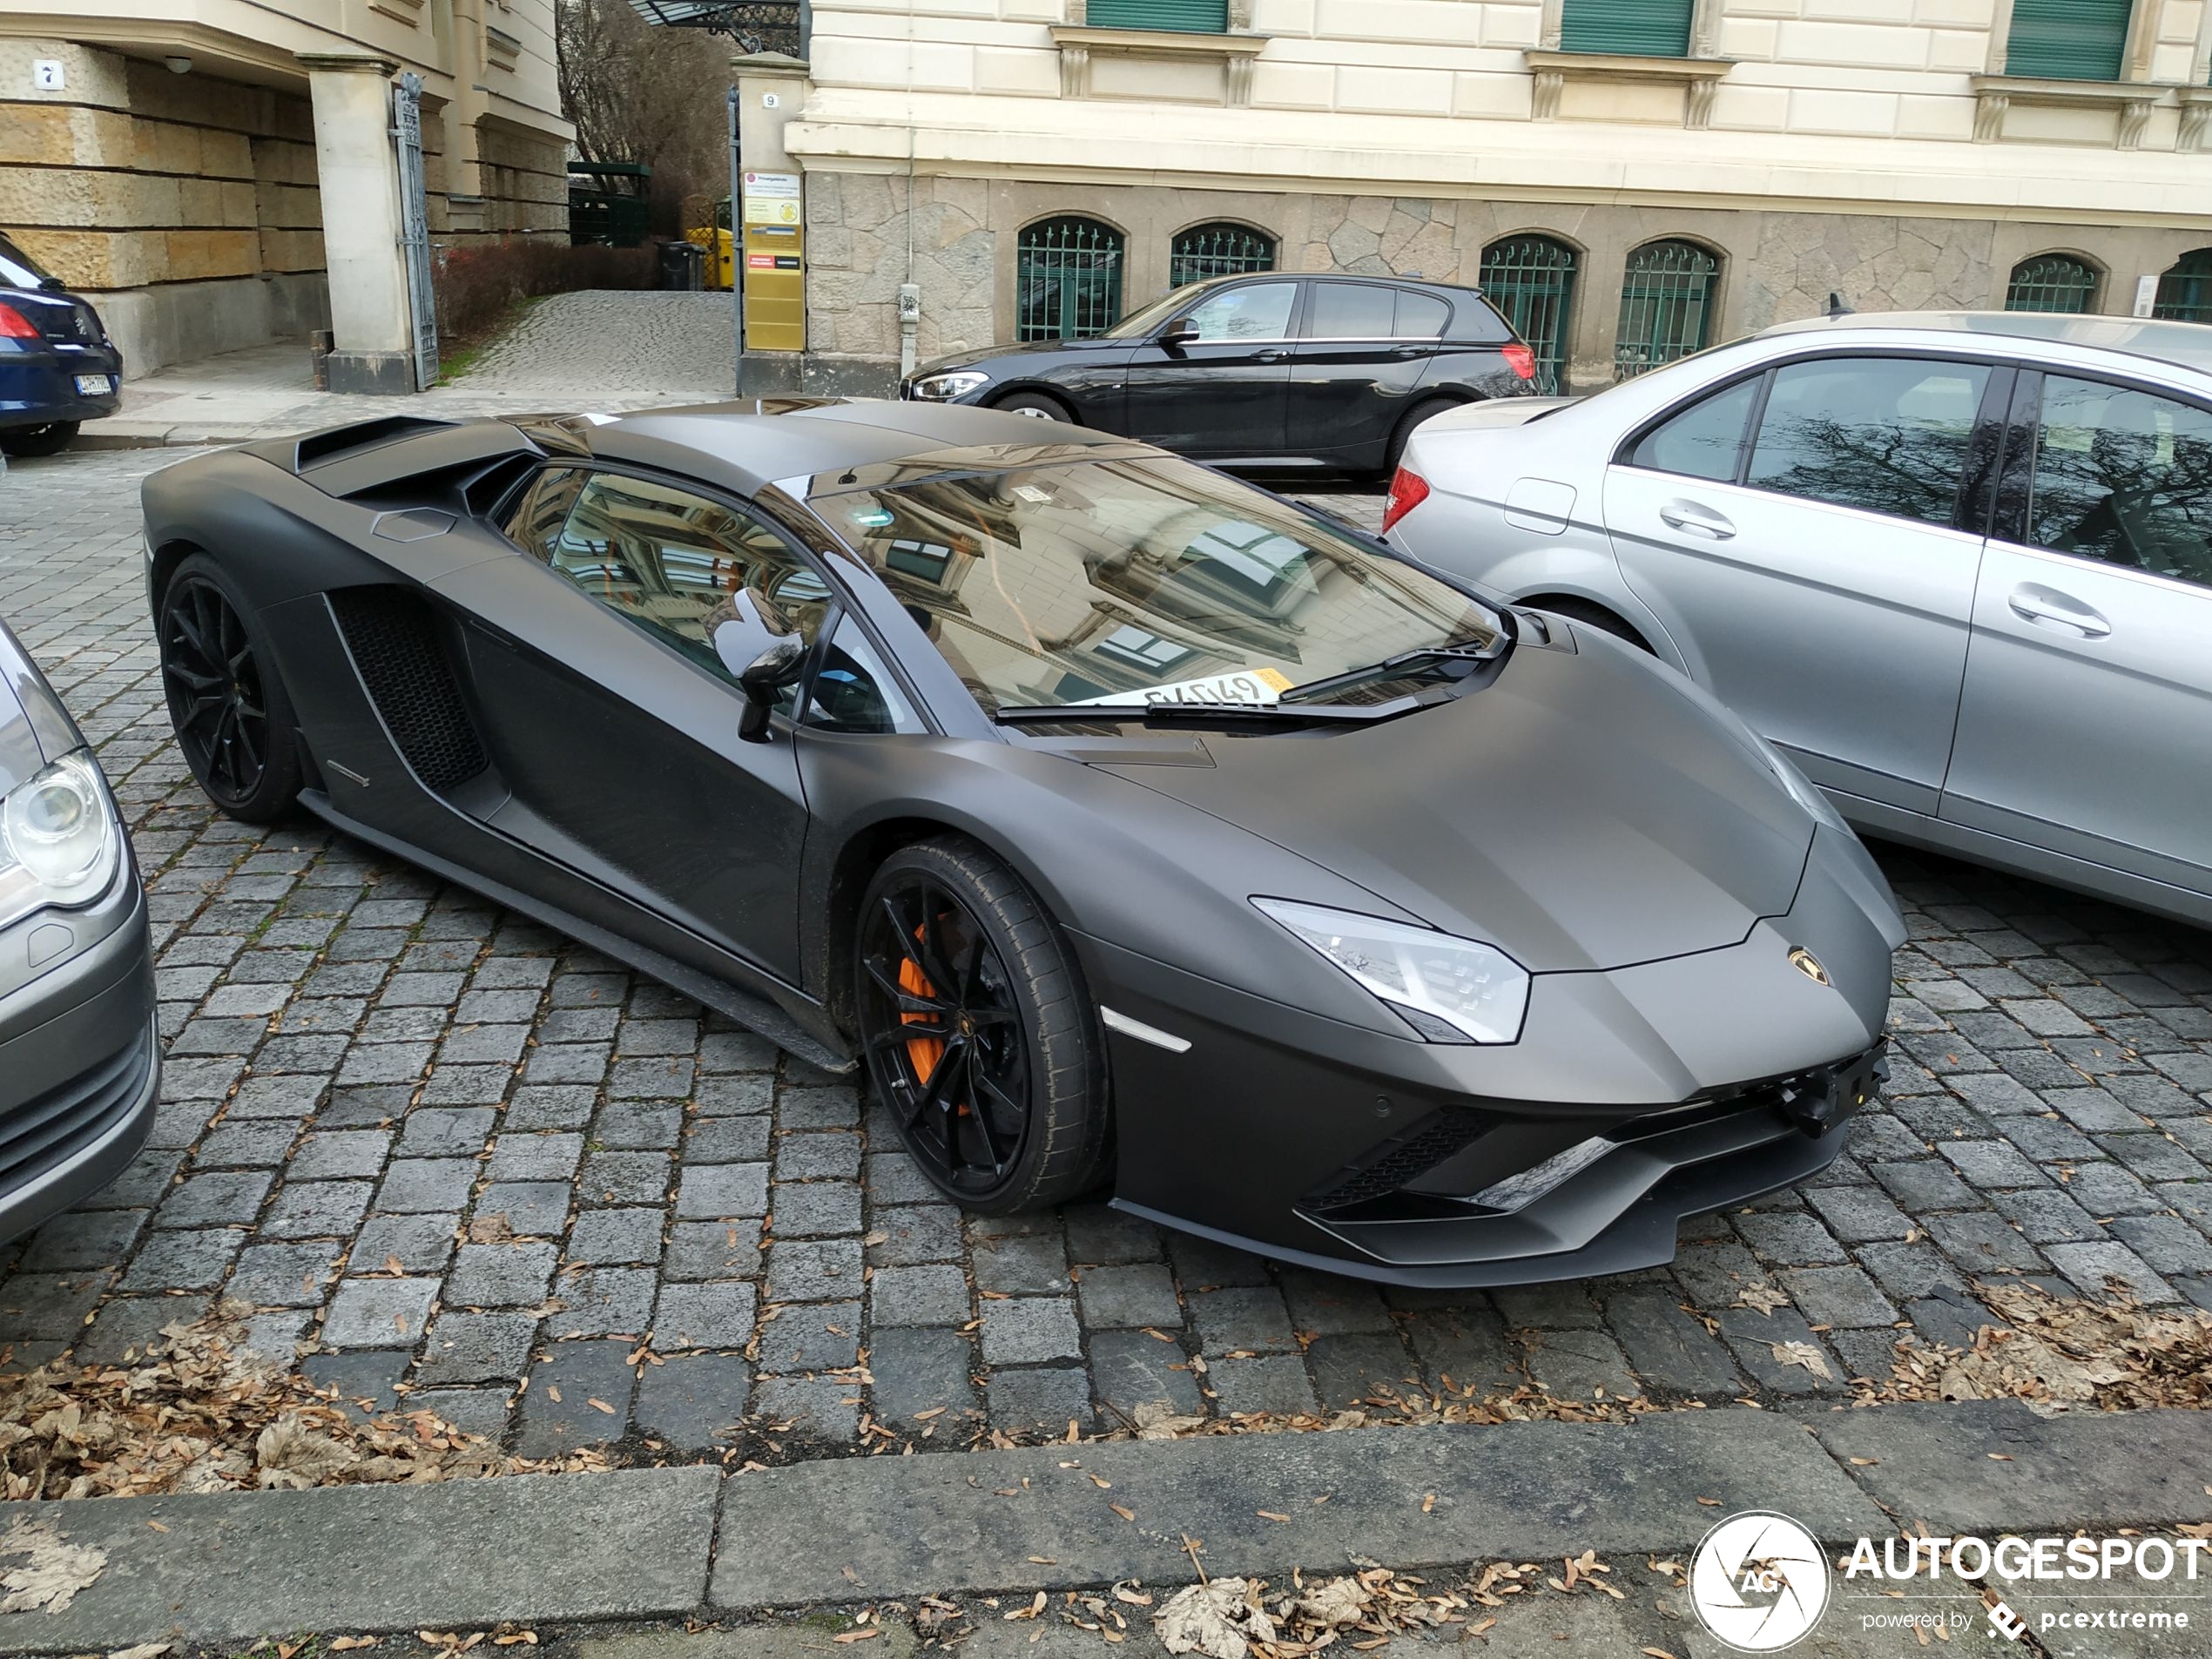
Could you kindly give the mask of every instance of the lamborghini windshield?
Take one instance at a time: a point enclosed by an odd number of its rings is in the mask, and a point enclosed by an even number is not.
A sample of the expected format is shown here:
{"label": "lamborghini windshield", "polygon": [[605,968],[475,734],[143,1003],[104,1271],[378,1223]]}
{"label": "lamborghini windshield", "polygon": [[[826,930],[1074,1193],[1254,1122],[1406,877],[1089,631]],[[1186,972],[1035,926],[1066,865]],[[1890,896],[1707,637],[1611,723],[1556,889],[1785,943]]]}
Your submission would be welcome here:
{"label": "lamborghini windshield", "polygon": [[[1177,459],[1148,457],[951,474],[817,497],[813,504],[883,577],[988,711],[1082,705],[1103,708],[1177,704],[1272,707],[1295,688],[1328,679],[1332,701],[1371,704],[1406,691],[1405,679],[1460,672],[1500,644],[1500,617],[1467,596],[1262,492]],[[1405,667],[1379,676],[1355,673],[1401,658]]]}

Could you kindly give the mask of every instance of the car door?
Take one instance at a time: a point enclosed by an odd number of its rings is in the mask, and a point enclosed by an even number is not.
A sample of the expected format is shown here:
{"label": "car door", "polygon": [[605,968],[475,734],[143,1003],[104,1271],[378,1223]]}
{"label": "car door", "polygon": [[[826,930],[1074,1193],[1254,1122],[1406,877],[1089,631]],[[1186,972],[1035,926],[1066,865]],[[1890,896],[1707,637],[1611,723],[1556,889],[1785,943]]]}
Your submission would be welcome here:
{"label": "car door", "polygon": [[[1126,370],[1125,431],[1130,435],[1184,454],[1217,457],[1275,456],[1284,452],[1284,395],[1289,374],[1290,337],[1298,286],[1293,280],[1238,285],[1213,290],[1130,354]],[[1175,340],[1177,331],[1187,331],[1190,338]]]}
{"label": "car door", "polygon": [[731,504],[642,474],[556,466],[539,475],[509,522],[509,532],[541,568],[521,582],[502,560],[458,571],[441,590],[478,621],[467,636],[472,685],[497,770],[512,793],[487,815],[492,826],[789,983],[799,983],[796,884],[808,818],[787,723],[772,723],[767,742],[745,742],[737,736],[744,700],[734,675],[776,640],[813,641],[831,595],[826,581],[777,533]]}
{"label": "car door", "polygon": [[1999,509],[1980,579],[1954,754],[1940,815],[1957,823],[2200,892],[2212,892],[2212,814],[2205,807],[2212,767],[2212,408],[2157,389],[2091,376],[2024,371],[2014,394]]}
{"label": "car door", "polygon": [[1723,386],[1629,435],[1607,471],[1605,521],[1628,584],[1667,624],[1692,673],[1824,786],[1926,814],[1936,812],[1951,748],[1982,543],[1979,523],[1991,461],[1985,408],[2005,373],[1983,361],[1871,353],[1801,359]]}
{"label": "car door", "polygon": [[1318,460],[1363,466],[1380,466],[1392,433],[1436,357],[1452,310],[1441,299],[1378,283],[1330,280],[1309,282],[1307,300],[1289,374],[1288,440],[1290,454]]}

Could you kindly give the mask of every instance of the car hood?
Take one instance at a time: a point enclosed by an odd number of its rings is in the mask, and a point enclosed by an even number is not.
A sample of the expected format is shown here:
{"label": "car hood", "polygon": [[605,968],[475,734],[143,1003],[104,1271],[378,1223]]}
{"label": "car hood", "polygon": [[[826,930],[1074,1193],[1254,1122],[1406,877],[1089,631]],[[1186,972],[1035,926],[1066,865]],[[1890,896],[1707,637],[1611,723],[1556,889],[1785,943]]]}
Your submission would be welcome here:
{"label": "car hood", "polygon": [[1536,973],[1610,968],[1740,943],[1759,919],[1790,910],[1813,837],[1813,819],[1780,786],[1748,738],[1676,686],[1673,672],[1608,640],[1584,638],[1580,653],[1519,646],[1493,683],[1450,704],[1366,727],[1204,735],[1212,765],[1114,767],[1122,776],[1271,840],[1446,932],[1494,943]]}
{"label": "car hood", "polygon": [[1010,373],[1021,373],[1022,359],[1066,356],[1070,354],[1131,350],[1136,341],[1099,336],[1096,338],[1043,341],[988,346],[947,354],[919,365],[913,378],[962,368],[1004,363]]}
{"label": "car hood", "polygon": [[4,624],[0,624],[0,796],[3,796],[58,755],[76,746],[76,734],[62,708]]}

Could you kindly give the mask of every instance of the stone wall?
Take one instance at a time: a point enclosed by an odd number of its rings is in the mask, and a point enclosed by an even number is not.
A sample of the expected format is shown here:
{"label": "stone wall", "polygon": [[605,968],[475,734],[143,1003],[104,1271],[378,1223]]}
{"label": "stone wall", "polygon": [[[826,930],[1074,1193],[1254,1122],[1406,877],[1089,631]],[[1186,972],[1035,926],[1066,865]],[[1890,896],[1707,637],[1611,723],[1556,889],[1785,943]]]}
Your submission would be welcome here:
{"label": "stone wall", "polygon": [[1131,310],[1167,290],[1170,240],[1181,229],[1220,219],[1251,226],[1276,238],[1281,267],[1477,282],[1484,247],[1503,236],[1535,232],[1556,237],[1575,251],[1579,264],[1569,341],[1569,383],[1585,391],[1610,382],[1621,274],[1630,250],[1652,239],[1681,238],[1701,243],[1721,258],[1716,341],[1825,311],[1832,291],[1858,310],[2001,307],[2013,266],[2037,253],[2065,250],[2106,271],[2098,308],[2124,314],[2132,306],[2136,276],[2163,272],[2184,252],[2212,241],[2204,231],[1770,210],[1568,204],[1076,184],[818,171],[807,174],[809,342],[816,354],[879,364],[897,359],[896,290],[908,279],[921,285],[920,359],[1012,338],[1016,245],[1022,226],[1049,215],[1078,212],[1111,225],[1124,235],[1123,302]]}
{"label": "stone wall", "polygon": [[567,202],[567,145],[487,120],[478,129],[483,204],[482,229],[488,234],[541,233],[566,239],[568,226]]}

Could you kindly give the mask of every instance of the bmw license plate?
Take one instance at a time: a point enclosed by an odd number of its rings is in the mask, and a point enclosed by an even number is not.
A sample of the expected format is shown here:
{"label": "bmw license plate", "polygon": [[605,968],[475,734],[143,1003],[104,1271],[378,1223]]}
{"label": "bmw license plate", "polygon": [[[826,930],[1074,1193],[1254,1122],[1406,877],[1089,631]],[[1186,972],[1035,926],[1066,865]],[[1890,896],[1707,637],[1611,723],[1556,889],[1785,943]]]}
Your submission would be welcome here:
{"label": "bmw license plate", "polygon": [[114,390],[113,377],[104,374],[78,374],[75,378],[76,388],[79,395],[104,395]]}

